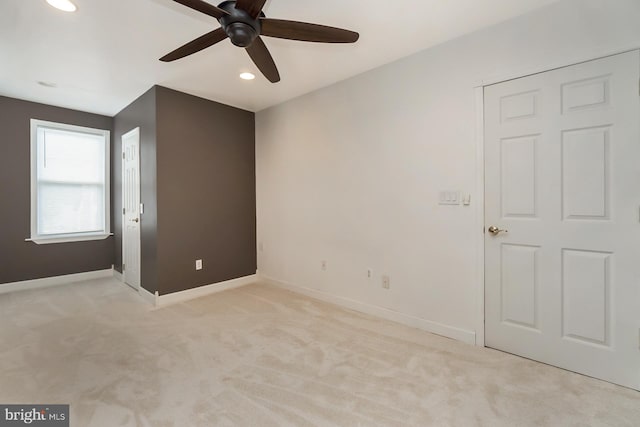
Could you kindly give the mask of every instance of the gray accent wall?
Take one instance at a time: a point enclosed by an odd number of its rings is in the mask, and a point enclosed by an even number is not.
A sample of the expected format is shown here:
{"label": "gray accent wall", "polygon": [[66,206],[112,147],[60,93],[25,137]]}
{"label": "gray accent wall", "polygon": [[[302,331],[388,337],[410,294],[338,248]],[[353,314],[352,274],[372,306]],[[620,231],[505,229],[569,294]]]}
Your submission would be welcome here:
{"label": "gray accent wall", "polygon": [[[255,274],[257,266],[256,251],[255,114],[250,112],[157,86],[142,95],[113,118],[8,98],[0,96],[0,127],[3,131],[0,150],[0,283],[5,283],[113,268],[122,273],[122,136],[136,127],[140,128],[141,143],[140,152],[141,201],[145,208],[141,220],[141,284],[146,290],[163,295]],[[116,236],[100,241],[39,245],[24,240],[30,236],[30,118],[111,130],[111,230]],[[195,271],[195,259],[203,259],[204,269]]]}
{"label": "gray accent wall", "polygon": [[141,217],[140,229],[141,239],[141,286],[153,293],[157,290],[158,278],[157,234],[158,230],[156,153],[157,149],[156,136],[156,86],[146,92],[115,116],[114,121],[114,142],[112,146],[112,195],[113,219],[115,239],[115,249],[114,268],[122,273],[122,136],[135,128],[140,127],[140,178],[141,190],[140,199],[144,206],[144,213]]}
{"label": "gray accent wall", "polygon": [[112,118],[108,117],[0,96],[0,197],[0,283],[6,283],[106,269],[111,269],[114,256],[114,238],[109,238],[104,240],[40,245],[25,241],[30,235],[30,122],[31,118],[107,130],[112,130]]}
{"label": "gray accent wall", "polygon": [[[157,140],[158,200],[159,218],[158,227],[159,291],[161,295],[255,274],[257,266],[256,253],[255,124],[255,117],[253,113],[157,86]],[[200,272],[195,270],[195,259],[203,259],[204,268]]]}
{"label": "gray accent wall", "polygon": [[[162,295],[256,274],[255,145],[255,117],[252,113],[162,87],[155,86],[117,115],[114,120],[113,179],[114,230],[116,235],[115,254],[115,266],[120,272],[122,264],[122,221],[121,136],[137,127],[141,127],[141,199],[145,206],[141,221],[141,285],[152,293],[157,291]],[[195,271],[195,259],[203,259],[204,270]]]}

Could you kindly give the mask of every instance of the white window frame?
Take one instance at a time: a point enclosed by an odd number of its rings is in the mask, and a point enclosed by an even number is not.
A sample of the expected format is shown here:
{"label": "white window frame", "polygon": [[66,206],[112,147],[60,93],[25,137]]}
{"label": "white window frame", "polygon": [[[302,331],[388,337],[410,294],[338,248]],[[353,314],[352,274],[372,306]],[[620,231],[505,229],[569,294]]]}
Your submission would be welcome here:
{"label": "white window frame", "polygon": [[[45,244],[75,242],[97,240],[103,240],[112,235],[110,229],[110,131],[60,123],[45,121],[31,118],[31,237],[25,241],[31,241],[37,244]],[[37,195],[37,154],[38,132],[38,128],[45,128],[66,131],[86,133],[100,136],[105,139],[105,191],[104,195],[105,219],[104,230],[98,232],[78,233],[74,233],[50,235],[39,235],[37,225],[38,212]]]}

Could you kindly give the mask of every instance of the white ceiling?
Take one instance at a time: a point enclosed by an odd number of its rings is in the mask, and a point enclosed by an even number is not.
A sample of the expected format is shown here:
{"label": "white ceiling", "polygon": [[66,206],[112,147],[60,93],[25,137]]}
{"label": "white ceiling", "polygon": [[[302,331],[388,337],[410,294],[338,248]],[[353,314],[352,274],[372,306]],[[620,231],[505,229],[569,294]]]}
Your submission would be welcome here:
{"label": "white ceiling", "polygon": [[[271,84],[258,72],[244,51],[231,45],[228,40],[185,59],[168,64],[157,61],[160,57],[183,44],[219,26],[215,19],[193,11],[170,0],[74,0],[79,11],[69,14],[53,9],[43,0],[1,0],[0,5],[0,95],[8,96],[109,115],[114,115],[153,85],[157,84],[252,111],[257,111],[363,72],[440,43],[531,11],[558,0],[348,0],[269,0],[264,8],[268,17],[305,21],[346,28],[360,32],[360,41],[353,45],[319,44],[264,38],[283,76],[279,84]],[[241,71],[253,71],[258,77],[248,83],[237,78]],[[56,88],[42,87],[38,81],[56,83]]]}

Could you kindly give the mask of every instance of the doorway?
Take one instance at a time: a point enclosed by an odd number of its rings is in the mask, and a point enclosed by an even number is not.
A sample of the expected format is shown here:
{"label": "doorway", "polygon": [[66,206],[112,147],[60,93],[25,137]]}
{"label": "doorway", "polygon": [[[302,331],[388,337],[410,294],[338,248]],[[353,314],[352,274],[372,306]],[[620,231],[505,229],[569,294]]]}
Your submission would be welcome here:
{"label": "doorway", "polygon": [[140,129],[137,128],[122,136],[122,186],[123,208],[123,237],[122,241],[123,265],[123,274],[124,282],[136,290],[140,290],[140,207]]}
{"label": "doorway", "polygon": [[640,390],[640,166],[640,53],[633,51],[484,87],[485,236],[484,241],[485,299],[485,346],[497,349],[632,388]]}

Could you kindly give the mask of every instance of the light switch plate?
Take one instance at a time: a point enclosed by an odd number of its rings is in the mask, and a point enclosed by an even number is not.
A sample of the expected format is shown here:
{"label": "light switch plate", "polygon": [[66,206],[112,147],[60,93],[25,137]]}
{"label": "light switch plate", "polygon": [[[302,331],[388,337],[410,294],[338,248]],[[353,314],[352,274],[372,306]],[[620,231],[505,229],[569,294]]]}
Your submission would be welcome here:
{"label": "light switch plate", "polygon": [[439,195],[439,205],[460,205],[461,197],[461,193],[458,191],[442,191]]}

